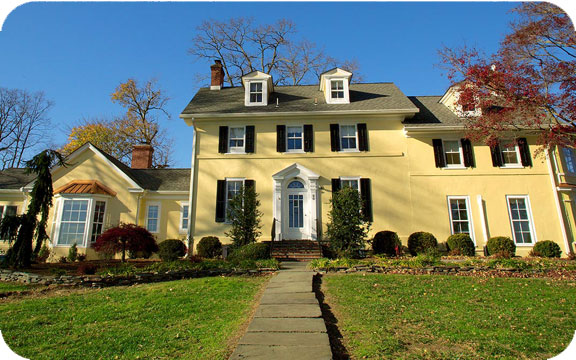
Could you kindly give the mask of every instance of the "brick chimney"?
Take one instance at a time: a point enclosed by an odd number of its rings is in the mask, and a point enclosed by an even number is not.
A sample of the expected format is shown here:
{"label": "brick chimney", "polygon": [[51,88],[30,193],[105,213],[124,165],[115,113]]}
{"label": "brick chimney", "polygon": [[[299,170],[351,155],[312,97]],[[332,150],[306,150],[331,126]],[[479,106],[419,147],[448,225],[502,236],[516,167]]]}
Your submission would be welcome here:
{"label": "brick chimney", "polygon": [[211,83],[210,90],[219,90],[222,88],[224,81],[224,72],[221,60],[215,60],[214,64],[210,66],[211,70]]}
{"label": "brick chimney", "polygon": [[138,145],[134,145],[133,147],[131,169],[147,169],[152,167],[152,158],[154,150],[152,146],[148,144],[142,144]]}

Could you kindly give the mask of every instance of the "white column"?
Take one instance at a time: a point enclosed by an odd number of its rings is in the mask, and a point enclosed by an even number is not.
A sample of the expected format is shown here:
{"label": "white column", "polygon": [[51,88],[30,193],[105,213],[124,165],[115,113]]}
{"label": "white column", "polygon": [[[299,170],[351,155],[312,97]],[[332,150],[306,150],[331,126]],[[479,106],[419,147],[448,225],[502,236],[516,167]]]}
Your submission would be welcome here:
{"label": "white column", "polygon": [[318,192],[317,179],[310,179],[309,183],[310,183],[310,212],[311,217],[310,222],[310,234],[311,240],[317,240],[318,230],[317,228],[318,224],[318,215],[317,211],[318,207],[317,205],[318,201]]}
{"label": "white column", "polygon": [[477,195],[477,200],[481,223],[483,232],[484,244],[485,245],[487,244],[488,240],[488,233],[486,224],[485,213],[482,197],[481,195]]}
{"label": "white column", "polygon": [[282,181],[279,179],[274,179],[273,205],[273,215],[275,223],[275,240],[277,241],[282,240]]}

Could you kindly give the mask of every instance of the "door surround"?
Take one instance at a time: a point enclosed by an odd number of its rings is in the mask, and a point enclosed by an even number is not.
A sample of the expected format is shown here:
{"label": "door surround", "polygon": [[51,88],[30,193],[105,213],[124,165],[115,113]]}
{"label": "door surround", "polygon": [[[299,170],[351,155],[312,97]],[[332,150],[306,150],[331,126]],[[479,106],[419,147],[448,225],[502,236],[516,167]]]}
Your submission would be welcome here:
{"label": "door surround", "polygon": [[308,214],[308,218],[304,223],[302,230],[302,237],[317,241],[318,229],[318,180],[320,176],[309,169],[297,163],[295,163],[271,176],[274,180],[273,203],[273,215],[276,222],[275,227],[275,240],[280,240],[289,239],[289,235],[286,232],[288,217],[285,213],[288,189],[288,184],[295,180],[301,181],[304,185],[306,190],[306,197],[304,213]]}

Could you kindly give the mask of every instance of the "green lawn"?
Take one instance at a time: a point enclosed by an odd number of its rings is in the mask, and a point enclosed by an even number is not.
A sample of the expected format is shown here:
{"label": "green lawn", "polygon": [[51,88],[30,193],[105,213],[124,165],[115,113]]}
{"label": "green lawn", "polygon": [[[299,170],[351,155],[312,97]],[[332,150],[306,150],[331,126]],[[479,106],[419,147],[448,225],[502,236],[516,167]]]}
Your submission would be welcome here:
{"label": "green lawn", "polygon": [[249,315],[256,295],[269,277],[213,277],[99,290],[79,290],[68,294],[0,301],[0,329],[8,345],[21,356],[34,359],[226,359],[230,353],[230,344]]}
{"label": "green lawn", "polygon": [[0,293],[3,293],[17,291],[21,291],[30,290],[34,288],[39,286],[35,285],[29,285],[20,283],[4,282],[0,282]]}
{"label": "green lawn", "polygon": [[357,274],[323,276],[323,289],[326,299],[336,317],[346,347],[353,359],[547,359],[561,353],[570,342],[576,326],[576,281],[552,281],[545,279],[478,278],[472,277],[393,275],[369,274],[365,276]]}

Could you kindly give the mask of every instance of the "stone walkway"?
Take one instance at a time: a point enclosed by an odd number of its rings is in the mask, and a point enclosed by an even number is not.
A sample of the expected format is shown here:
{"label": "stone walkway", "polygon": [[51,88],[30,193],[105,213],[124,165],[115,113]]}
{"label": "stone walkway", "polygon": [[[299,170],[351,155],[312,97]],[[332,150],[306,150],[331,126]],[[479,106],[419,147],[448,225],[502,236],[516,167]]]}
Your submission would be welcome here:
{"label": "stone walkway", "polygon": [[252,321],[248,327],[246,334],[241,338],[236,349],[231,356],[230,360],[246,359],[303,360],[326,360],[333,359],[328,336],[319,305],[312,288],[313,272],[306,269],[306,263],[300,262],[282,263],[282,268],[276,276],[271,279],[263,295],[259,306]]}

